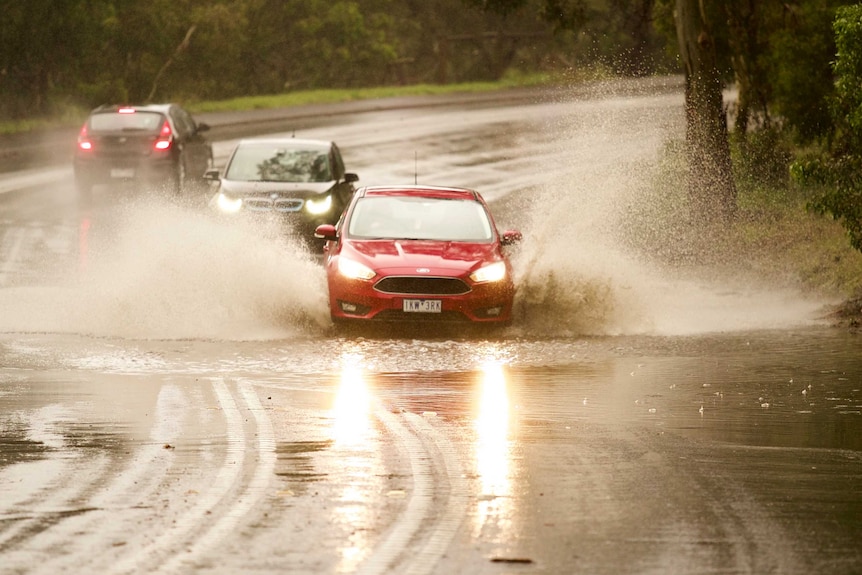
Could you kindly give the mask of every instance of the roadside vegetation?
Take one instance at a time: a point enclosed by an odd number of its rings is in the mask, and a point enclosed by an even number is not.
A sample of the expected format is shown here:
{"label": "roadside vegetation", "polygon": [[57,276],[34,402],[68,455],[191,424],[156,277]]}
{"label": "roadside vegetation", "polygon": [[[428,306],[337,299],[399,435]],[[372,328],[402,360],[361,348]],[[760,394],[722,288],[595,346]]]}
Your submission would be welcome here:
{"label": "roadside vegetation", "polygon": [[[527,74],[514,71],[496,81],[453,83],[441,85],[433,84],[420,84],[404,86],[386,86],[361,88],[322,89],[294,91],[276,94],[237,97],[228,99],[182,102],[187,109],[194,113],[225,112],[237,112],[260,109],[286,108],[312,104],[325,104],[397,97],[467,93],[481,93],[516,88],[547,87],[610,77],[608,71],[596,70],[585,70],[576,75],[557,73],[537,73]],[[0,134],[6,135],[50,129],[79,126],[90,112],[90,107],[69,106],[60,113],[36,118],[13,120],[0,120]]]}
{"label": "roadside vegetation", "polygon": [[[327,89],[293,92],[281,94],[241,97],[225,100],[199,102],[190,104],[189,109],[194,112],[217,112],[280,108],[313,104],[318,104],[412,96],[439,95],[459,93],[481,93],[516,88],[551,86],[573,81],[572,77],[559,74],[541,73],[528,74],[513,72],[494,82],[470,82],[440,85],[434,84],[420,84],[405,86],[387,86],[351,89]],[[594,71],[587,74],[580,74],[579,82],[608,76],[606,74]]]}

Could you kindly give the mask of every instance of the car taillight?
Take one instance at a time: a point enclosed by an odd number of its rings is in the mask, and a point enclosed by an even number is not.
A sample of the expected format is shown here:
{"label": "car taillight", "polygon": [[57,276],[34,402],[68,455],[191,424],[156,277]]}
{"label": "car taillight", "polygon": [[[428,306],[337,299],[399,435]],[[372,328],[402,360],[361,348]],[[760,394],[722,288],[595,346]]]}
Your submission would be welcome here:
{"label": "car taillight", "polygon": [[91,151],[93,148],[93,142],[89,139],[86,124],[81,128],[78,138],[78,148],[83,151]]}
{"label": "car taillight", "polygon": [[158,138],[154,144],[154,150],[163,151],[170,149],[173,141],[173,134],[169,122],[166,120],[163,124]]}

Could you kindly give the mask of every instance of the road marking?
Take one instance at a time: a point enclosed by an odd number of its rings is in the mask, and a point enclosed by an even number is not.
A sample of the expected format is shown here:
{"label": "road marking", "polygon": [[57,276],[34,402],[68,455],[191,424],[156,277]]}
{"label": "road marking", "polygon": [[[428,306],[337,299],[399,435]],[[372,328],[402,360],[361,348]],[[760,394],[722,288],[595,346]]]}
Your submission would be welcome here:
{"label": "road marking", "polygon": [[13,269],[18,263],[19,256],[27,231],[22,228],[16,227],[6,231],[1,245],[11,244],[8,253],[5,257],[0,268],[0,287],[6,286],[9,282],[9,277]]}
{"label": "road marking", "polygon": [[71,167],[47,169],[42,168],[30,170],[26,170],[4,174],[0,179],[0,194],[2,194],[31,187],[39,187],[61,181],[70,179],[73,175],[73,171]]}

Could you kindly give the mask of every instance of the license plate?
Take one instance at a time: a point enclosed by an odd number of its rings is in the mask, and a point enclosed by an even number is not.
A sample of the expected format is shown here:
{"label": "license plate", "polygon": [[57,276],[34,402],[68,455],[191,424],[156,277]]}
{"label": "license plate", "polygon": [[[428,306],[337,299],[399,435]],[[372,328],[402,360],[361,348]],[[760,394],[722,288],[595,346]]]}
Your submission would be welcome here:
{"label": "license plate", "polygon": [[442,300],[430,300],[406,299],[403,302],[403,312],[420,313],[442,313]]}
{"label": "license plate", "polygon": [[131,179],[135,177],[135,170],[132,168],[113,168],[110,172],[111,178],[122,179]]}

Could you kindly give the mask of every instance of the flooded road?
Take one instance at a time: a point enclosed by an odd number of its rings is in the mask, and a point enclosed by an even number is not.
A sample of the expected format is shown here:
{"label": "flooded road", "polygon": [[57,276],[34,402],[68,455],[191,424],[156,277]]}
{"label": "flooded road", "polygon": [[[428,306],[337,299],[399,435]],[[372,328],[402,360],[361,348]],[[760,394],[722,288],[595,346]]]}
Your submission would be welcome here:
{"label": "flooded road", "polygon": [[[862,359],[859,337],[821,322],[823,301],[797,288],[724,273],[673,273],[638,257],[619,240],[624,213],[655,171],[664,143],[682,133],[682,92],[672,85],[520,102],[367,111],[298,125],[297,135],[335,139],[363,184],[418,181],[475,186],[488,198],[502,228],[520,228],[526,238],[513,256],[519,276],[518,317],[511,329],[492,333],[340,333],[329,325],[324,276],[315,257],[298,249],[296,240],[247,223],[218,221],[200,210],[104,189],[91,206],[79,206],[65,166],[17,175],[0,204],[0,573],[358,573],[362,574],[655,573],[858,573],[862,568]],[[233,142],[217,143],[217,162],[223,161]]]}

